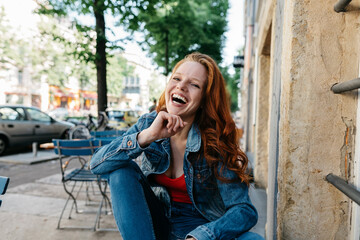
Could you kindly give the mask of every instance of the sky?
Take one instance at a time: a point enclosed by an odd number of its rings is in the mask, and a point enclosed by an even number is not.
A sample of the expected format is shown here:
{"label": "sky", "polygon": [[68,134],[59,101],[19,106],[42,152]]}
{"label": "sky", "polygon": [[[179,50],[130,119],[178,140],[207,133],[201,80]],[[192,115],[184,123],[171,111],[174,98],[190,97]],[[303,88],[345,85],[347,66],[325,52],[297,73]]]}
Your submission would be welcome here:
{"label": "sky", "polygon": [[228,29],[229,29],[225,35],[227,39],[225,45],[224,53],[223,54],[225,66],[233,63],[233,59],[235,55],[237,55],[238,50],[242,48],[245,43],[245,40],[243,32],[243,21],[244,9],[243,11],[244,0],[229,0],[230,4],[230,8],[228,14]]}
{"label": "sky", "polygon": [[[243,26],[242,22],[243,20],[243,4],[244,0],[229,0],[230,4],[230,8],[228,14],[228,30],[225,35],[226,37],[225,47],[223,53],[223,59],[224,57],[223,65],[231,65],[233,61],[234,56],[237,55],[237,51],[244,45]],[[36,28],[36,21],[38,18],[36,15],[32,14],[32,10],[35,6],[34,0],[0,0],[0,6],[4,5],[6,14],[10,21],[16,28],[20,28],[22,35],[26,35],[31,34],[32,30]],[[129,43],[125,48],[127,52],[136,54],[145,55],[145,54],[141,52],[141,48],[135,43]]]}

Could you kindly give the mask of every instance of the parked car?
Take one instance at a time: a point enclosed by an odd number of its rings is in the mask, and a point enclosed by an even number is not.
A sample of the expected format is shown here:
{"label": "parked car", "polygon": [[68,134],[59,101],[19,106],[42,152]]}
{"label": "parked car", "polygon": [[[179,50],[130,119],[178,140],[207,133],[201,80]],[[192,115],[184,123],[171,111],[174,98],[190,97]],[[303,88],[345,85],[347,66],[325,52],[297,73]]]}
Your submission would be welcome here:
{"label": "parked car", "polygon": [[126,128],[127,128],[131,126],[136,123],[139,118],[139,116],[137,112],[133,110],[127,109],[123,110],[111,109],[107,109],[106,112],[109,121],[108,126],[111,127],[119,129]]}
{"label": "parked car", "polygon": [[48,115],[53,118],[59,120],[64,120],[69,116],[69,112],[67,108],[60,107],[55,109],[54,109],[48,112]]}
{"label": "parked car", "polygon": [[33,142],[42,143],[51,142],[53,138],[67,138],[68,130],[75,124],[55,120],[45,113],[34,107],[29,107],[18,105],[0,105],[0,155],[4,153],[7,148],[15,146],[24,146],[32,144]]}

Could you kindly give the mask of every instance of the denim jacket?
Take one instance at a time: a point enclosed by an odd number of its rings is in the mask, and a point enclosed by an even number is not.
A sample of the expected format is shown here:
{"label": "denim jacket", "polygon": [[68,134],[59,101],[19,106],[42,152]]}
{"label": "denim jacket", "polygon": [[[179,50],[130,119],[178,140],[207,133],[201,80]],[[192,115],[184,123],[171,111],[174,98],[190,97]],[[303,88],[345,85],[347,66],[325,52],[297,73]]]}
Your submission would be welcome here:
{"label": "denim jacket", "polygon": [[[233,239],[252,228],[256,223],[258,218],[256,209],[252,204],[248,194],[248,189],[247,185],[238,181],[227,183],[218,180],[214,175],[213,171],[207,164],[205,158],[200,157],[201,137],[199,129],[194,122],[189,132],[184,157],[184,168],[185,180],[189,196],[195,207],[209,222],[194,229],[188,234],[199,240],[206,239],[212,240],[219,239]],[[157,115],[156,111],[141,116],[136,124],[131,127],[126,133],[98,150],[93,156],[91,160],[90,167],[94,174],[107,174],[123,166],[126,162],[136,158],[143,153],[142,164],[141,168],[145,176],[164,173],[169,167],[171,154],[170,139],[168,138],[155,141],[145,148],[141,148],[137,141],[137,136],[139,132],[149,127]],[[155,194],[166,204],[168,216],[170,212],[170,198],[165,188],[159,187],[153,188]],[[237,178],[236,174],[225,167],[222,173],[223,176],[229,179],[233,179]]]}

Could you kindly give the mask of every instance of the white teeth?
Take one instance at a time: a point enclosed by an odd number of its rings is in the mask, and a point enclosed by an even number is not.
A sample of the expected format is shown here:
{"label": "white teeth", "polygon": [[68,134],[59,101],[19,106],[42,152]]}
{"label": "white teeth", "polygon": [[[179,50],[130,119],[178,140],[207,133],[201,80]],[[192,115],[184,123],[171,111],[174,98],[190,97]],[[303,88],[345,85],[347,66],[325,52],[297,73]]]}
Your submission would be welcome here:
{"label": "white teeth", "polygon": [[174,97],[180,99],[184,102],[186,103],[187,102],[185,98],[177,94],[173,94],[173,99]]}

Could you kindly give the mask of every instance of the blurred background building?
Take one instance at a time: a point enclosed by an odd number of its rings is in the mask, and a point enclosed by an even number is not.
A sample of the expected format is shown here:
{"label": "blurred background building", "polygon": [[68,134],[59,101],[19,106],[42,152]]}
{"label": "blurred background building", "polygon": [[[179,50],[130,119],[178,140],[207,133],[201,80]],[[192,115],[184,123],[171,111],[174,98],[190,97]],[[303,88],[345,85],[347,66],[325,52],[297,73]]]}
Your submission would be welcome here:
{"label": "blurred background building", "polygon": [[[97,116],[97,99],[96,84],[92,82],[85,84],[81,82],[81,76],[73,74],[71,69],[67,66],[59,70],[66,73],[66,79],[62,80],[61,85],[51,83],[51,75],[46,72],[47,68],[52,68],[57,65],[50,60],[42,65],[42,72],[38,71],[38,66],[34,65],[31,49],[31,44],[36,45],[44,44],[36,41],[44,41],[44,37],[40,37],[40,31],[39,24],[51,22],[49,19],[41,18],[32,12],[37,4],[33,1],[28,1],[21,15],[26,16],[27,22],[32,22],[32,24],[24,24],[21,22],[18,29],[16,23],[10,22],[7,26],[9,19],[13,19],[11,4],[2,5],[1,12],[1,22],[2,32],[10,33],[13,35],[7,39],[2,39],[0,53],[1,54],[2,49],[12,48],[15,57],[20,55],[21,59],[14,60],[9,58],[5,59],[1,58],[0,67],[0,104],[19,104],[37,107],[44,111],[50,111],[59,108],[67,110],[70,115],[83,115],[89,113]],[[136,53],[126,51],[116,55],[124,59],[124,67],[132,69],[114,81],[120,82],[120,87],[118,92],[108,91],[108,106],[112,108],[132,109],[142,113],[146,112],[148,108],[152,103],[152,98],[154,94],[154,86],[162,90],[166,83],[166,77],[156,71],[144,57]],[[70,24],[63,21],[59,30],[64,32],[64,35],[75,36],[76,32],[71,32],[63,25]],[[11,43],[11,37],[17,38],[16,40],[24,42],[24,49],[17,48],[20,44]],[[57,46],[52,46],[52,50],[60,51],[62,55],[65,51]]]}
{"label": "blurred background building", "polygon": [[[56,26],[56,31],[69,38],[76,38],[77,34],[76,29],[72,31],[68,28],[71,23],[65,19],[52,19],[45,17],[41,17],[33,12],[37,5],[36,1],[26,1],[20,10],[16,4],[9,2],[0,2],[0,31],[3,36],[0,42],[0,104],[19,104],[37,107],[46,112],[59,108],[63,109],[71,115],[82,115],[90,113],[97,116],[97,95],[94,68],[88,67],[81,71],[87,72],[88,76],[76,73],[73,68],[81,69],[81,63],[77,62],[63,63],[55,60],[59,56],[68,54],[62,45],[57,45],[53,38],[48,38],[40,31],[50,31],[52,26]],[[130,49],[129,51],[120,51],[112,53],[116,59],[112,62],[118,63],[121,59],[121,65],[113,64],[118,72],[110,73],[115,70],[109,69],[109,77],[113,83],[108,86],[112,91],[108,91],[108,107],[134,110],[140,113],[148,112],[148,108],[153,102],[152,98],[157,97],[166,84],[166,77],[159,73],[143,55]],[[45,54],[41,55],[36,55],[40,48],[32,46],[42,46]],[[36,62],[38,58],[45,58],[43,62]],[[58,84],[54,83],[54,78],[59,78]],[[62,78],[56,74],[65,74]],[[6,56],[13,56],[13,60]],[[94,79],[88,79],[89,75]],[[117,88],[113,92],[113,86]],[[53,60],[50,56],[55,56]],[[86,79],[85,83],[82,78]]]}

